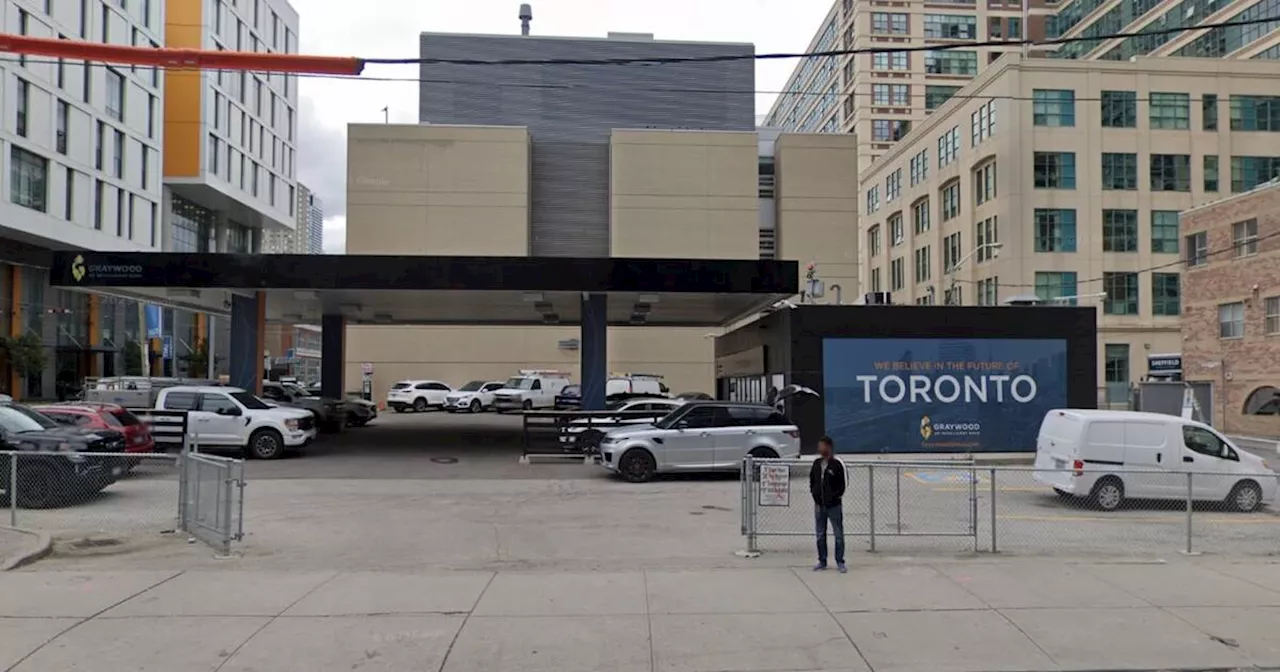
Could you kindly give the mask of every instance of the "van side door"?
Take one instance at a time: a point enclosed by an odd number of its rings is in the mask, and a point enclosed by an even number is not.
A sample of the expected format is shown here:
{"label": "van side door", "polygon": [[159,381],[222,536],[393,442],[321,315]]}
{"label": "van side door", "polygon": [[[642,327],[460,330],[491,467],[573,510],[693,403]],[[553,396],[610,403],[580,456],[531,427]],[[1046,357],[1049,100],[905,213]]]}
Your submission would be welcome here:
{"label": "van side door", "polygon": [[1178,497],[1180,493],[1185,494],[1185,482],[1178,479],[1180,471],[1179,460],[1181,453],[1180,444],[1169,445],[1170,426],[1166,423],[1135,421],[1125,421],[1124,426],[1124,469],[1129,471],[1121,476],[1126,485],[1126,495],[1135,498],[1151,498]]}

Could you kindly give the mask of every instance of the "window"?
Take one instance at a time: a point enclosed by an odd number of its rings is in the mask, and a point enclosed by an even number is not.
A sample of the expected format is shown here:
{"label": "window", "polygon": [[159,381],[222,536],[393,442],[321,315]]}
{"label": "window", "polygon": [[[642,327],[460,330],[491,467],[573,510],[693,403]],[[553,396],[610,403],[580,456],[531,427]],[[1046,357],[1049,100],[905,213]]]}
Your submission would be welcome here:
{"label": "window", "polygon": [[1280,132],[1280,97],[1272,96],[1233,96],[1229,98],[1230,114],[1230,130],[1235,131],[1253,131]]}
{"label": "window", "polygon": [[1239,461],[1238,457],[1216,433],[1202,428],[1187,425],[1183,427],[1184,445],[1189,449],[1195,452],[1206,456],[1228,460]]}
{"label": "window", "polygon": [[1201,99],[1203,131],[1218,131],[1218,97],[1214,94],[1204,94]]}
{"label": "window", "polygon": [[125,232],[126,217],[125,206],[126,201],[125,197],[125,193],[123,189],[117,189],[116,210],[116,235],[122,237]]}
{"label": "window", "polygon": [[1203,171],[1204,191],[1209,192],[1215,192],[1219,191],[1219,157],[1216,155],[1205,155],[1203,158]]}
{"label": "window", "polygon": [[890,234],[890,242],[891,246],[897,246],[904,242],[905,238],[904,224],[901,213],[897,213],[887,218]]}
{"label": "window", "polygon": [[1198,232],[1185,236],[1186,250],[1186,264],[1190,267],[1198,266],[1207,263],[1208,251],[1207,232]]}
{"label": "window", "polygon": [[1072,209],[1035,209],[1034,213],[1035,233],[1035,252],[1075,252],[1077,247],[1076,238],[1076,211]]}
{"label": "window", "polygon": [[962,87],[952,86],[938,86],[928,85],[925,90],[925,110],[935,110],[942,105],[954,95]]}
{"label": "window", "polygon": [[103,169],[105,160],[105,137],[106,127],[104,122],[98,121],[96,125],[95,144],[95,167],[98,171]]}
{"label": "window", "polygon": [[960,285],[953,288],[948,288],[944,290],[944,305],[963,305],[963,289]]}
{"label": "window", "polygon": [[1164,253],[1177,254],[1179,250],[1178,211],[1151,211],[1151,252],[1156,253]]}
{"label": "window", "polygon": [[1151,129],[1179,129],[1184,130],[1189,128],[1190,95],[1185,93],[1161,93],[1153,92],[1149,95],[1150,125]]}
{"label": "window", "polygon": [[877,185],[868,190],[866,197],[866,214],[872,214],[877,212],[880,206],[879,190],[879,186]]}
{"label": "window", "polygon": [[971,145],[976,146],[985,139],[989,138],[994,134],[995,126],[995,112],[994,101],[990,101],[971,113]]}
{"label": "window", "polygon": [[928,170],[929,166],[927,149],[921,151],[909,160],[910,184],[914,186],[926,180],[928,176]]}
{"label": "window", "polygon": [[114,172],[116,178],[124,179],[125,149],[125,137],[123,132],[115,130],[113,147],[114,151],[113,157]]}
{"label": "window", "polygon": [[144,191],[149,187],[149,148],[145,145],[140,145],[140,162],[141,166],[140,175],[140,185]]}
{"label": "window", "polygon": [[868,252],[870,257],[876,257],[880,255],[882,246],[881,233],[881,228],[878,224],[870,228],[867,233],[868,243]]}
{"label": "window", "polygon": [[977,38],[976,25],[976,17],[972,15],[926,14],[924,18],[924,37],[934,39],[955,39],[972,40]]}
{"label": "window", "polygon": [[907,52],[881,52],[873,54],[872,66],[874,70],[909,70],[909,60]]}
{"label": "window", "polygon": [[891,291],[897,291],[902,290],[905,286],[905,260],[901,257],[891,260],[890,270],[891,282]]}
{"label": "window", "polygon": [[910,105],[910,89],[909,85],[903,84],[873,84],[873,104],[887,106],[891,105],[898,106],[906,106]]}
{"label": "window", "polygon": [[938,138],[938,155],[939,169],[953,162],[958,158],[959,152],[959,127],[955,126]]}
{"label": "window", "polygon": [[958,179],[952,181],[941,189],[941,221],[945,222],[958,216],[960,212],[960,184]]}
{"label": "window", "polygon": [[1123,128],[1136,128],[1137,107],[1136,102],[1136,93],[1131,91],[1101,91],[1101,123],[1102,127]]}
{"label": "window", "polygon": [[873,122],[873,130],[872,137],[873,141],[882,142],[891,142],[896,141],[905,136],[909,129],[911,121],[902,120],[874,119]]}
{"label": "window", "polygon": [[1137,155],[1130,153],[1102,153],[1102,190],[1137,190]]}
{"label": "window", "polygon": [[1038,299],[1049,301],[1064,300],[1060,303],[1076,305],[1077,287],[1077,272],[1035,272],[1035,293]]}
{"label": "window", "polygon": [[892,202],[899,198],[901,194],[901,183],[902,173],[901,168],[897,168],[888,175],[886,179],[886,202]]}
{"label": "window", "polygon": [[11,202],[41,212],[47,212],[47,179],[48,160],[40,156],[19,147],[11,145]]}
{"label": "window", "polygon": [[106,111],[108,116],[122,122],[123,120],[125,80],[122,74],[108,66],[106,70]]}
{"label": "window", "polygon": [[1074,91],[1070,90],[1055,90],[1033,89],[1033,122],[1034,126],[1057,127],[1071,127],[1075,126]]}
{"label": "window", "polygon": [[1112,272],[1103,274],[1103,290],[1107,295],[1104,302],[1104,314],[1115,315],[1137,315],[1139,311],[1139,299],[1138,274],[1130,272]]}
{"label": "window", "polygon": [[925,246],[915,250],[915,282],[918,284],[930,281],[931,277],[931,250],[929,246]]}
{"label": "window", "polygon": [[1162,316],[1178,316],[1180,312],[1180,275],[1176,273],[1151,273],[1152,285],[1152,309],[1153,315]]}
{"label": "window", "polygon": [[998,249],[992,246],[999,242],[998,237],[998,216],[991,216],[977,223],[975,234],[975,256],[977,264],[995,259]]}
{"label": "window", "polygon": [[1256,255],[1258,251],[1258,228],[1256,219],[1251,219],[1232,224],[1232,234],[1234,257],[1238,258]]}
{"label": "window", "polygon": [[1239,193],[1250,190],[1280,176],[1280,157],[1272,156],[1231,156],[1230,161],[1232,192]]}
{"label": "window", "polygon": [[943,268],[944,272],[949,272],[962,260],[962,241],[960,232],[956,232],[947,236],[943,239]]}
{"label": "window", "polygon": [[1267,335],[1274,335],[1280,333],[1280,297],[1266,297],[1264,305],[1265,309],[1264,330]]}
{"label": "window", "polygon": [[930,217],[930,204],[927,198],[916,203],[912,208],[913,231],[917,236],[930,230],[931,226]]}
{"label": "window", "polygon": [[100,180],[95,180],[94,221],[94,228],[97,230],[103,230],[103,225],[104,192],[105,188],[104,183]]}
{"label": "window", "polygon": [[219,164],[219,140],[212,132],[207,139],[207,153],[208,169],[210,173],[216,174]]}
{"label": "window", "polygon": [[870,279],[870,290],[873,292],[878,292],[882,291],[881,272],[880,274],[881,269],[876,268],[871,270]]}
{"label": "window", "polygon": [[76,172],[72,169],[68,167],[65,171],[65,181],[66,187],[64,193],[64,219],[70,221],[74,221],[74,200],[76,177],[75,179]]}
{"label": "window", "polygon": [[1150,187],[1152,191],[1169,191],[1190,192],[1190,155],[1152,154],[1150,158]]}
{"label": "window", "polygon": [[89,61],[83,61],[83,66],[81,70],[82,74],[82,101],[86,103],[90,103],[91,95],[92,69]]}
{"label": "window", "polygon": [[[20,35],[27,35],[29,26],[29,15],[25,10],[19,9],[18,12],[18,27]],[[20,53],[18,57],[19,65],[25,67],[27,64],[26,55]]]}
{"label": "window", "polygon": [[16,118],[16,133],[21,137],[27,137],[27,127],[30,92],[30,85],[26,80],[19,79],[17,85]]}
{"label": "window", "polygon": [[62,154],[67,154],[67,135],[69,123],[69,105],[64,101],[58,99],[56,118],[55,145],[56,151]]}
{"label": "window", "polygon": [[195,392],[171,392],[164,395],[163,408],[167,410],[195,410],[197,407],[197,401],[199,398]]}
{"label": "window", "polygon": [[1137,210],[1118,210],[1104,209],[1102,213],[1103,225],[1103,252],[1138,252],[1138,235]]}
{"label": "window", "polygon": [[1075,154],[1071,152],[1034,152],[1033,167],[1034,187],[1050,189],[1076,189],[1076,175]]}
{"label": "window", "polygon": [[1235,303],[1221,304],[1218,309],[1220,330],[1220,338],[1242,338],[1244,334],[1244,302],[1236,302]]}
{"label": "window", "polygon": [[925,66],[927,74],[934,74],[964,76],[972,76],[977,74],[977,51],[948,50],[946,51],[925,51]]}
{"label": "window", "polygon": [[977,281],[977,304],[981,306],[994,306],[999,304],[998,297],[998,276]]}
{"label": "window", "polygon": [[996,176],[996,163],[993,161],[985,164],[974,171],[975,205],[981,205],[994,199],[997,195]]}

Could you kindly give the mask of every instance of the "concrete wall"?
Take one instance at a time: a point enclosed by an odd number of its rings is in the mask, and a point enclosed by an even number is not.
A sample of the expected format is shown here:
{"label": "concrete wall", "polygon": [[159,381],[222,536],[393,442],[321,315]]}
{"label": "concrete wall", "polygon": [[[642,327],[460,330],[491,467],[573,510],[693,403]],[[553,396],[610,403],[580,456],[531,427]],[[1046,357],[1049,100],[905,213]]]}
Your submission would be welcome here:
{"label": "concrete wall", "polygon": [[797,261],[803,266],[814,261],[820,279],[825,282],[828,294],[825,300],[835,302],[834,285],[841,285],[842,301],[849,302],[859,294],[857,265],[858,259],[857,212],[857,138],[852,135],[787,134],[780,136],[776,145],[778,229],[778,258]]}
{"label": "concrete wall", "polygon": [[529,248],[529,131],[516,127],[468,127],[411,125],[352,125],[348,129],[347,253],[355,254],[389,254],[526,256]]}

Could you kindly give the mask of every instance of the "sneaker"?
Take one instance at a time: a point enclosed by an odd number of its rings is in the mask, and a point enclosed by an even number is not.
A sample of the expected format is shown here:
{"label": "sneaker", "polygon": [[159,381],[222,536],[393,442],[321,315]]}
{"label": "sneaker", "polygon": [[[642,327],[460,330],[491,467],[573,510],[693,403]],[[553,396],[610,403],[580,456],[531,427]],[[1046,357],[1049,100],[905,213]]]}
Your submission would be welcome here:
{"label": "sneaker", "polygon": [[827,569],[827,565],[823,563],[818,563],[813,567],[813,571],[823,571]]}
{"label": "sneaker", "polygon": [[845,564],[843,563],[838,563],[838,565],[837,565],[839,573],[843,574],[847,573],[847,568]]}

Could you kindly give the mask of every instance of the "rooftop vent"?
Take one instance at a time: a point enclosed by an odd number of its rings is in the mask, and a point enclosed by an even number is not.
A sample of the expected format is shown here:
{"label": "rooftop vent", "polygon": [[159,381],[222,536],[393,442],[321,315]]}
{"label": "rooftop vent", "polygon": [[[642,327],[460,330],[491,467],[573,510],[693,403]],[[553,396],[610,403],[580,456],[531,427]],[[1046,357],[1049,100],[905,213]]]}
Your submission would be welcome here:
{"label": "rooftop vent", "polygon": [[531,5],[527,3],[520,5],[519,14],[519,18],[521,21],[521,32],[522,36],[528,36],[530,33],[530,24],[533,17],[532,12]]}

